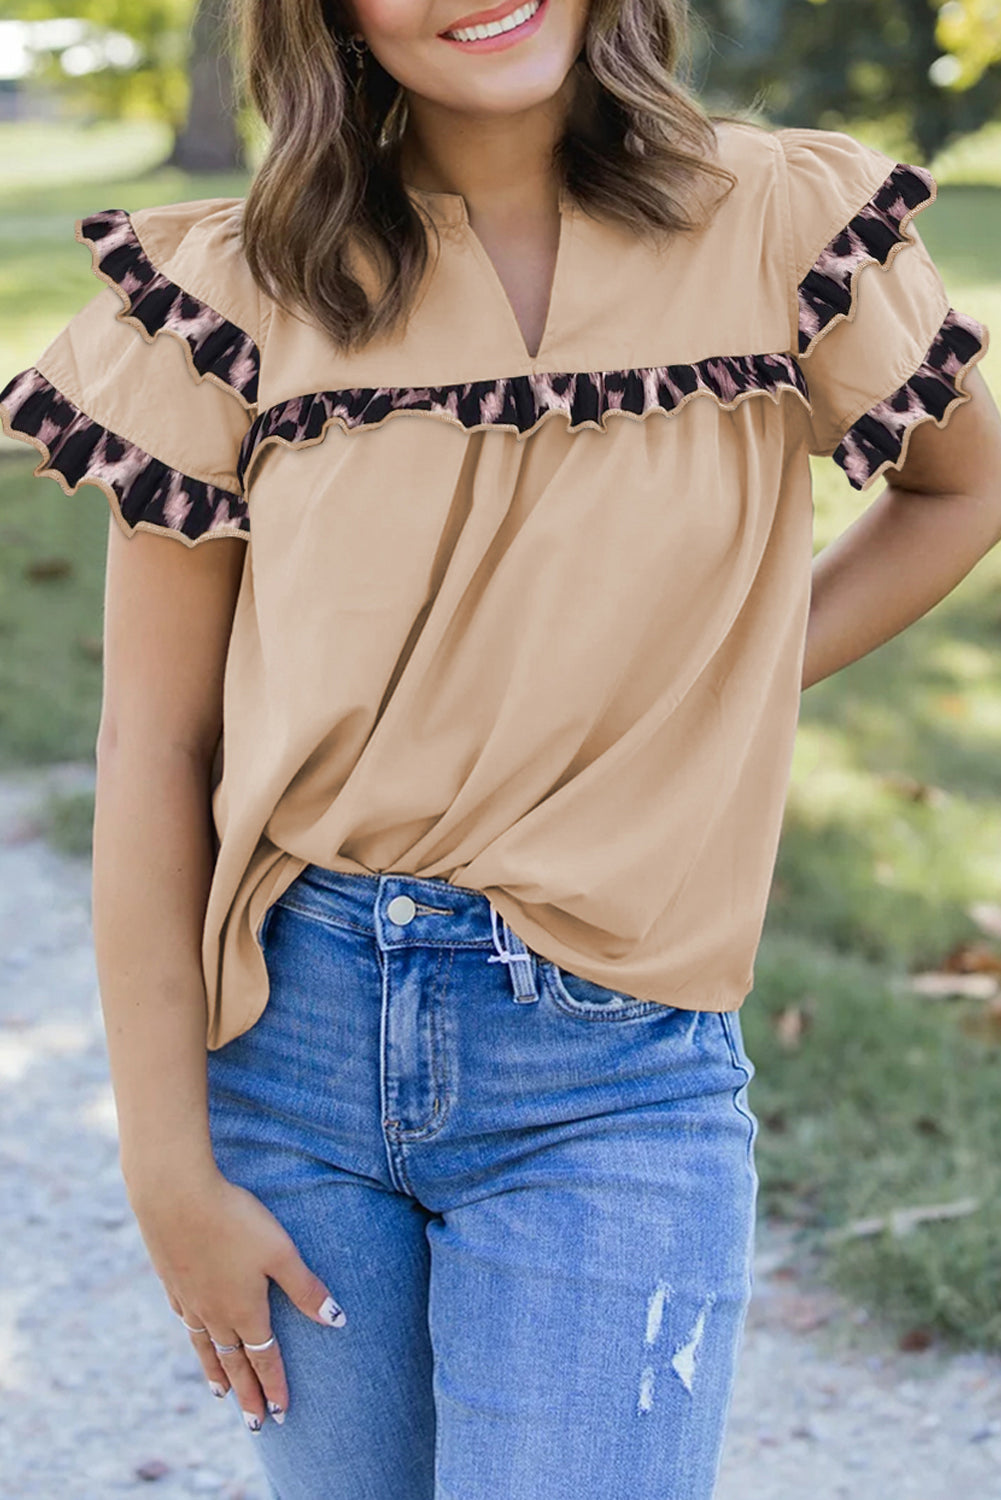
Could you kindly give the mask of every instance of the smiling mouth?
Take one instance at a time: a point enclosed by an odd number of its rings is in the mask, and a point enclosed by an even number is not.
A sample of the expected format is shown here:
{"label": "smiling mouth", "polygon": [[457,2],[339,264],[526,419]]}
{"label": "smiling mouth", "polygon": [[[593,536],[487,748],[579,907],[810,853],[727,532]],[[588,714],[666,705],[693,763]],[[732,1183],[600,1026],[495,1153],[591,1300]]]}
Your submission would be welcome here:
{"label": "smiling mouth", "polygon": [[[438,34],[444,39],[466,45],[494,41],[501,38],[518,39],[516,34],[525,33],[544,8],[547,0],[526,0],[523,4],[495,20],[457,27]],[[533,31],[538,27],[532,26]]]}

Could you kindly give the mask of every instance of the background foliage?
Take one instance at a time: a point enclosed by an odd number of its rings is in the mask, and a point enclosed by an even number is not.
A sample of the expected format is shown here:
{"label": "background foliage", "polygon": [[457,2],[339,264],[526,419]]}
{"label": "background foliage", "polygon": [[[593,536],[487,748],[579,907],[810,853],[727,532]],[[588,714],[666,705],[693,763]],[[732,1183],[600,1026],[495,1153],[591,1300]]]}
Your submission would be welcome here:
{"label": "background foliage", "polygon": [[[695,19],[701,24],[696,51],[699,88],[712,98],[743,104],[753,100],[775,122],[838,128],[845,120],[894,122],[898,138],[913,159],[929,160],[945,143],[974,130],[1001,112],[1001,0],[694,0]],[[229,86],[221,43],[225,0],[118,0],[8,0],[5,15],[28,20],[70,16],[129,35],[140,45],[136,64],[60,80],[69,106],[105,117],[150,116],[180,131],[190,112],[198,112],[198,90],[225,93]],[[57,49],[41,60],[40,73],[51,81],[60,71]],[[239,148],[230,144],[205,163],[218,171]],[[188,71],[208,51],[213,54],[210,68]],[[220,115],[212,128],[225,133],[225,119]],[[209,123],[202,106],[201,135]]]}
{"label": "background foliage", "polygon": [[195,0],[8,0],[4,15],[25,21],[78,18],[97,28],[122,33],[137,42],[140,56],[135,64],[67,76],[59,64],[63,47],[42,48],[38,60],[38,76],[46,82],[58,84],[69,108],[104,118],[151,117],[180,129],[189,105],[188,67],[190,44],[189,31],[195,9]]}
{"label": "background foliage", "polygon": [[707,28],[699,46],[699,70],[704,89],[723,92],[738,103],[753,99],[775,123],[840,128],[846,119],[892,122],[913,159],[929,160],[943,145],[997,117],[1001,107],[1001,7],[996,0],[734,0],[697,0],[696,12]]}

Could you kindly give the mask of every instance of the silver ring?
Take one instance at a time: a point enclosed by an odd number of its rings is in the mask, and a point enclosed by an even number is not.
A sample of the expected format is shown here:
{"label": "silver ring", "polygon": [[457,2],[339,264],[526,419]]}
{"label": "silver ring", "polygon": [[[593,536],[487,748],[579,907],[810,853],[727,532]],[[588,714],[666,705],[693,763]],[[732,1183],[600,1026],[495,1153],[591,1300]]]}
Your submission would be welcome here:
{"label": "silver ring", "polygon": [[247,1343],[245,1340],[243,1347],[256,1352],[266,1350],[275,1344],[275,1336],[273,1335],[263,1343],[257,1344]]}
{"label": "silver ring", "polygon": [[230,1345],[221,1345],[212,1340],[213,1346],[218,1354],[223,1355],[231,1354],[237,1352],[242,1346],[241,1342]]}
{"label": "silver ring", "polygon": [[182,1324],[190,1333],[195,1334],[207,1333],[207,1329],[203,1327],[199,1328],[194,1328],[189,1325],[181,1318]]}

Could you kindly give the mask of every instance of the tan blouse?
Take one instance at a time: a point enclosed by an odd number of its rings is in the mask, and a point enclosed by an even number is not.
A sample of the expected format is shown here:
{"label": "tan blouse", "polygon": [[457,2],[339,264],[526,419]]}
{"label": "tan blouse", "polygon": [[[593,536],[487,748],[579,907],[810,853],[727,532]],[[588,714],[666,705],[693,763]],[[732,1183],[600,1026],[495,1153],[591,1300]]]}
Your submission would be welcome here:
{"label": "tan blouse", "polygon": [[545,958],[601,985],[684,1009],[737,1010],[750,990],[781,827],[798,713],[812,565],[811,453],[833,456],[860,490],[901,459],[915,422],[944,421],[963,400],[962,375],[986,350],[985,327],[954,309],[911,217],[936,196],[932,177],[836,131],[720,124],[719,157],[740,179],[706,229],[652,243],[561,198],[561,239],[548,319],[538,353],[530,357],[508,298],[458,195],[407,189],[440,230],[440,250],[406,332],[346,356],[310,320],[286,315],[255,285],[240,251],[241,199],[97,212],[77,224],[105,286],[0,395],[5,430],[40,449],[39,474],[103,489],[124,531],[149,530],[191,545],[236,535],[248,542],[225,673],[223,753],[216,758],[212,804],[218,851],[202,937],[210,1050],[252,1027],[269,998],[259,931],[268,908],[310,861],[338,871],[429,876],[485,893],[516,933]]}

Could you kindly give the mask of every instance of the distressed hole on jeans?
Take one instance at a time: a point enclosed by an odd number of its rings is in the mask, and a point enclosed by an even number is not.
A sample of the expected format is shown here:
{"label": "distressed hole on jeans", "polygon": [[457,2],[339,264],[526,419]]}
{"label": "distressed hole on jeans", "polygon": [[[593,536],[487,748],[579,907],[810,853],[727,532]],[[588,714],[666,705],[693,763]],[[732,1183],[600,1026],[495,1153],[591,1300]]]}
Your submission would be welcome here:
{"label": "distressed hole on jeans", "polygon": [[712,1294],[700,1310],[694,1326],[687,1340],[676,1350],[671,1362],[673,1367],[688,1391],[692,1391],[697,1353],[702,1339],[708,1314],[715,1299]]}
{"label": "distressed hole on jeans", "polygon": [[653,1367],[648,1365],[643,1370],[641,1375],[638,1405],[639,1413],[647,1412],[652,1409],[655,1379],[655,1372]]}

